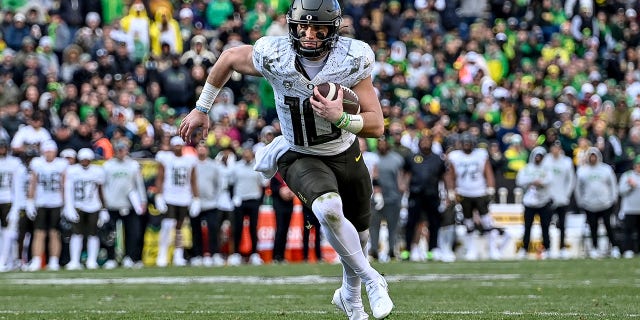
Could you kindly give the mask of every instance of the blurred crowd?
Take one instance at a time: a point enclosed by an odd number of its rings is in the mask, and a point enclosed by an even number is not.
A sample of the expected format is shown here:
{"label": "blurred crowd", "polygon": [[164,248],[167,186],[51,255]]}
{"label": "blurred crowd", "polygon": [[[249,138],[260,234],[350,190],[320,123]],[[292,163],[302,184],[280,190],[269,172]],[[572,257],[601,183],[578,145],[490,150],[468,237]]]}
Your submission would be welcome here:
{"label": "blurred crowd", "polygon": [[[577,167],[586,162],[587,149],[595,146],[618,177],[633,167],[633,161],[640,152],[640,53],[639,3],[629,0],[411,0],[399,1],[357,0],[341,2],[344,17],[341,34],[368,42],[377,54],[372,77],[383,109],[386,129],[383,139],[404,157],[419,152],[419,137],[432,135],[434,153],[447,153],[463,133],[468,132],[475,136],[479,147],[487,149],[496,180],[496,186],[514,190],[517,173],[527,164],[531,150],[539,146],[549,149],[555,140]],[[0,30],[0,137],[9,141],[12,154],[35,156],[43,142],[53,138],[58,150],[90,148],[99,160],[114,157],[114,145],[125,141],[133,158],[155,158],[158,152],[171,150],[170,140],[175,134],[181,118],[193,108],[210,68],[224,49],[254,42],[263,35],[288,35],[285,15],[290,3],[286,0],[135,0],[131,1],[67,0],[2,0]],[[212,157],[230,151],[241,158],[245,150],[255,150],[280,132],[271,86],[263,79],[234,74],[217,98],[210,114],[214,126],[207,137],[196,131],[193,143],[202,140]],[[378,139],[367,139],[365,150],[377,152]]]}

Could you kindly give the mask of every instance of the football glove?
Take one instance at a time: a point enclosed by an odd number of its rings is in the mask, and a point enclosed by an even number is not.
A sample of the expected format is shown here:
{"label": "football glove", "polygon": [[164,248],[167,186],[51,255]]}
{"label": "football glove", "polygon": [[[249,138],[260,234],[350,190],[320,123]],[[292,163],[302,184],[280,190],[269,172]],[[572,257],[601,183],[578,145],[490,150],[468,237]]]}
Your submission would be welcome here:
{"label": "football glove", "polygon": [[167,212],[168,208],[166,203],[164,199],[162,193],[161,195],[160,193],[155,195],[155,206],[157,210],[161,213],[163,213]]}
{"label": "football glove", "polygon": [[76,209],[69,205],[66,205],[63,209],[63,215],[69,222],[76,223],[79,221],[79,214],[78,214]]}
{"label": "football glove", "polygon": [[15,205],[12,205],[8,213],[7,218],[8,225],[13,225],[17,226],[18,225],[19,217],[19,210],[18,206],[14,204]]}
{"label": "football glove", "polygon": [[37,215],[37,211],[35,205],[35,203],[33,199],[29,199],[26,201],[25,210],[26,214],[29,219],[33,221],[36,217]]}
{"label": "football glove", "polygon": [[98,214],[97,226],[100,228],[101,227],[106,223],[108,223],[110,220],[110,216],[107,210],[105,209],[101,209]]}
{"label": "football glove", "polygon": [[200,198],[193,198],[191,203],[189,207],[189,214],[191,218],[195,218],[196,217],[200,214],[201,208],[201,203],[199,199]]}
{"label": "football glove", "polygon": [[378,192],[377,192],[373,194],[374,208],[374,209],[378,211],[382,209],[384,206],[384,199],[382,193]]}

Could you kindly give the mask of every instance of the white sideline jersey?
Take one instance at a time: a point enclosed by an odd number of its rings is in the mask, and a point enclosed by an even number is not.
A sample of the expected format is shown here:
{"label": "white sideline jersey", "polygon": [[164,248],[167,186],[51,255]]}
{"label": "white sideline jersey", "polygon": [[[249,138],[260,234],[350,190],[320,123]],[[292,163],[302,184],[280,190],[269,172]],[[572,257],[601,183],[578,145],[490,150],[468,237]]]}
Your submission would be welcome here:
{"label": "white sideline jersey", "polygon": [[90,164],[86,169],[79,164],[73,164],[67,170],[65,181],[65,192],[69,192],[67,199],[72,199],[73,205],[76,209],[91,213],[99,211],[103,206],[100,199],[98,186],[103,185],[105,180],[105,173],[102,167],[92,164]]}
{"label": "white sideline jersey", "polygon": [[281,127],[282,133],[293,150],[298,152],[316,155],[336,155],[347,149],[354,141],[356,137],[353,133],[341,129],[315,114],[310,103],[310,98],[316,85],[327,82],[334,82],[346,87],[351,88],[364,79],[370,76],[374,60],[374,54],[369,45],[361,41],[341,36],[329,54],[324,67],[312,80],[308,80],[303,74],[296,70],[296,54],[292,47],[288,36],[267,36],[257,40],[253,48],[253,62],[255,67],[273,87],[277,112]]}
{"label": "white sideline jersey", "polygon": [[19,194],[23,191],[19,190],[22,185],[20,181],[24,176],[26,169],[18,157],[8,156],[0,158],[0,203],[4,204],[9,203],[19,203]]}
{"label": "white sideline jersey", "polygon": [[137,161],[127,157],[121,161],[114,157],[108,160],[102,165],[105,172],[105,181],[103,187],[104,199],[106,203],[105,207],[113,210],[133,207],[129,199],[129,194],[133,191],[137,192],[140,199],[146,200],[146,192],[144,186],[144,182],[141,173],[140,165]]}
{"label": "white sideline jersey", "polygon": [[32,160],[30,164],[31,171],[36,175],[37,181],[34,198],[36,207],[55,208],[62,207],[63,203],[63,192],[62,177],[69,164],[67,160],[62,158],[55,158],[52,162],[47,162],[44,157],[37,157]]}
{"label": "white sideline jersey", "polygon": [[192,200],[192,191],[191,187],[192,169],[196,166],[197,158],[192,156],[186,156],[184,155],[179,157],[174,154],[166,154],[159,158],[156,159],[164,168],[163,193],[166,203],[175,206],[189,206]]}
{"label": "white sideline jersey", "polygon": [[465,197],[478,197],[485,196],[486,194],[487,183],[484,174],[485,163],[488,159],[488,154],[485,149],[475,148],[469,155],[460,150],[455,150],[449,153],[448,158],[456,173],[456,193]]}

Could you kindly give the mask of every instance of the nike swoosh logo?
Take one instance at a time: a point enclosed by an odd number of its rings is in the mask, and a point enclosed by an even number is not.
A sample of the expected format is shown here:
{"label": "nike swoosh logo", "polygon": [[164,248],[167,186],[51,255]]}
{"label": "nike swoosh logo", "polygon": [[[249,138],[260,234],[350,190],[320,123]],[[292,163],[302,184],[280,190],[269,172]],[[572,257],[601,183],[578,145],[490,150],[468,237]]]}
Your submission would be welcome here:
{"label": "nike swoosh logo", "polygon": [[362,153],[361,153],[356,157],[355,158],[356,163],[357,162],[361,159],[362,155]]}

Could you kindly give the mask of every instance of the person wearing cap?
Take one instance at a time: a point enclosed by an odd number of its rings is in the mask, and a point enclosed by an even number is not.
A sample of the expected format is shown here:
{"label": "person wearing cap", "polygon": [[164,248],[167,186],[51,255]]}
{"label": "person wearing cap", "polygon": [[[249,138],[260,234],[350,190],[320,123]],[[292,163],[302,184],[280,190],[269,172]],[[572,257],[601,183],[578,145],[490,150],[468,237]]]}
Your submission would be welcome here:
{"label": "person wearing cap", "polygon": [[[64,185],[64,193],[65,199],[63,215],[72,225],[72,233],[69,244],[70,262],[64,267],[68,270],[77,270],[82,269],[80,258],[82,252],[83,242],[86,238],[87,254],[86,269],[99,269],[97,260],[100,247],[100,241],[97,230],[111,219],[104,205],[103,192],[103,185],[105,181],[105,172],[102,167],[91,163],[95,157],[94,152],[88,148],[82,148],[77,153],[78,163],[70,166],[67,170]],[[106,261],[105,268],[113,266],[114,262]]]}
{"label": "person wearing cap", "polygon": [[11,250],[16,241],[18,234],[19,213],[21,204],[24,187],[23,179],[26,172],[26,169],[19,158],[9,155],[9,140],[0,137],[0,272],[11,270],[13,267],[13,262]]}
{"label": "person wearing cap", "polygon": [[9,25],[4,32],[4,39],[7,45],[12,49],[19,52],[22,46],[23,39],[28,38],[30,34],[30,27],[26,23],[26,16],[22,13],[19,12],[14,15],[13,20],[13,24]]}
{"label": "person wearing cap", "polygon": [[51,134],[43,127],[45,119],[45,115],[39,111],[35,111],[28,123],[28,125],[20,127],[20,128],[13,137],[11,141],[11,149],[14,154],[19,154],[27,148],[33,146],[42,145],[43,143],[52,139]]}
{"label": "person wearing cap", "polygon": [[161,227],[159,237],[158,253],[156,265],[160,267],[168,266],[168,256],[172,230],[175,230],[175,248],[173,254],[173,266],[185,266],[187,262],[184,258],[184,253],[181,230],[186,215],[195,216],[200,213],[201,207],[195,170],[197,159],[183,154],[184,141],[180,136],[175,136],[170,139],[170,145],[172,152],[156,158],[158,171],[155,184],[157,189],[155,197],[155,207],[162,215]]}
{"label": "person wearing cap", "polygon": [[561,140],[555,140],[550,144],[549,153],[544,157],[542,165],[551,172],[551,182],[548,187],[551,195],[552,202],[550,210],[552,214],[557,216],[556,228],[560,231],[559,251],[554,251],[549,248],[551,257],[559,257],[563,259],[569,258],[569,253],[567,250],[565,240],[565,227],[566,213],[568,211],[576,181],[575,172],[575,168],[572,159],[564,153]]}
{"label": "person wearing cap", "polygon": [[640,154],[633,159],[633,168],[625,172],[620,176],[618,185],[621,198],[619,216],[622,217],[624,225],[624,238],[622,248],[624,258],[633,258],[635,254],[634,250],[633,233],[640,234]]}
{"label": "person wearing cap", "polygon": [[[127,139],[114,141],[114,156],[103,164],[105,175],[105,182],[103,187],[105,204],[110,216],[110,220],[104,227],[111,232],[115,232],[117,220],[121,220],[124,230],[124,257],[122,261],[122,267],[129,268],[142,266],[142,261],[143,230],[141,216],[147,211],[147,197],[146,190],[141,172],[140,164],[129,156],[129,144]],[[107,261],[116,261],[115,248],[110,244],[107,248]]]}
{"label": "person wearing cap", "polygon": [[[593,259],[602,258],[607,252],[614,258],[620,258],[620,251],[611,224],[611,217],[614,208],[618,200],[618,181],[612,167],[602,162],[602,156],[598,148],[594,147],[589,147],[586,152],[585,157],[585,164],[578,166],[576,174],[576,184],[574,192],[576,203],[579,209],[586,213],[588,226],[589,224],[591,239],[591,246],[588,252],[588,256]],[[606,248],[599,248],[599,238],[598,234],[599,220],[602,220],[606,230],[609,241]]]}
{"label": "person wearing cap", "polygon": [[57,157],[58,148],[54,140],[46,140],[40,146],[40,150],[43,156],[32,160],[29,166],[31,174],[25,209],[27,217],[34,222],[34,231],[32,239],[32,260],[26,268],[27,271],[37,271],[41,269],[42,257],[45,251],[45,241],[48,236],[48,252],[49,256],[47,268],[54,271],[59,269],[59,260],[61,249],[60,231],[59,227],[62,208],[64,204],[63,189],[66,169],[69,165],[67,160]]}

